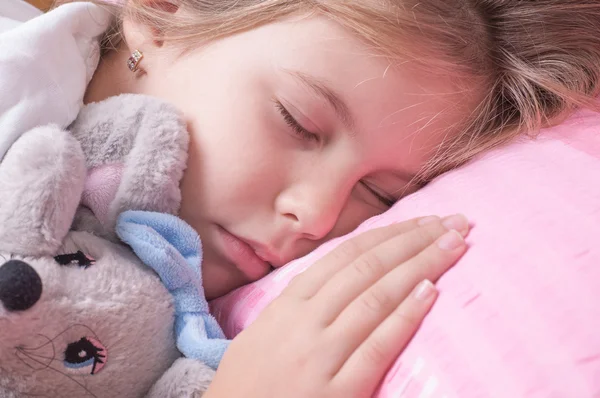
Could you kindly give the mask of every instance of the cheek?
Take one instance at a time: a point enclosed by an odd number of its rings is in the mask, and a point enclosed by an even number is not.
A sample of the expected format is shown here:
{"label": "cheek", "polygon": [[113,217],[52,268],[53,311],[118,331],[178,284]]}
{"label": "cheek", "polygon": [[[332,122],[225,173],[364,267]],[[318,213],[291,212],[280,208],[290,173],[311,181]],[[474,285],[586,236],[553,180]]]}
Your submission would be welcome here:
{"label": "cheek", "polygon": [[229,120],[224,120],[220,123],[212,123],[205,121],[202,133],[194,127],[189,155],[186,183],[189,187],[193,184],[197,194],[209,201],[211,205],[230,205],[235,201],[238,205],[242,200],[256,205],[255,201],[272,194],[281,180],[279,170],[285,170],[281,167],[283,159],[276,158],[276,154],[281,153],[263,136],[269,132],[258,127],[243,127],[242,123],[233,123]]}
{"label": "cheek", "polygon": [[191,145],[194,152],[193,161],[188,163],[188,167],[196,167],[209,189],[226,189],[236,192],[251,192],[259,190],[268,190],[283,179],[291,154],[273,125],[273,121],[267,116],[264,104],[260,104],[249,101],[245,103],[239,98],[233,100],[230,95],[229,100],[217,97],[212,106],[216,108],[237,110],[222,118],[219,112],[206,112],[199,110],[188,116],[192,140]]}

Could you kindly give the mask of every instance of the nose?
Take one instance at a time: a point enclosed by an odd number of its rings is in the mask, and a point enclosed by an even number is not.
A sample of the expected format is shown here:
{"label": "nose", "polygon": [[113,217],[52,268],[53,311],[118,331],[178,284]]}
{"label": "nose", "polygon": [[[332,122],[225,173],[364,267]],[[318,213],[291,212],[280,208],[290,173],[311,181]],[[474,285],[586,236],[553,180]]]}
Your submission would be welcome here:
{"label": "nose", "polygon": [[344,190],[332,182],[324,178],[304,183],[299,183],[289,187],[279,195],[276,202],[277,212],[285,218],[292,226],[292,230],[314,240],[322,239],[333,229],[336,224],[348,195]]}
{"label": "nose", "polygon": [[41,297],[42,289],[42,283],[41,279],[35,270],[30,265],[23,261],[19,260],[9,260],[0,267],[0,302],[6,310],[10,312],[23,311],[29,309],[34,306]]}

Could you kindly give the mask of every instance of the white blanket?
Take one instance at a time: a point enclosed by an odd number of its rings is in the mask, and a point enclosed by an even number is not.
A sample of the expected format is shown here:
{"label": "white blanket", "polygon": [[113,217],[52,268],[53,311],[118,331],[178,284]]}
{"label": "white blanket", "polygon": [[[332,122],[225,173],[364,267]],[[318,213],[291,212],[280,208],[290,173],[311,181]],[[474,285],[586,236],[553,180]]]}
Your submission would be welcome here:
{"label": "white blanket", "polygon": [[2,0],[0,7],[0,158],[1,160],[14,141],[25,132],[37,126],[53,123],[65,128],[74,120],[82,106],[85,90],[97,66],[99,59],[99,38],[108,27],[111,17],[108,11],[89,3],[73,3],[62,6],[46,14],[41,14],[30,6],[18,0]]}
{"label": "white blanket", "polygon": [[7,30],[15,27],[24,22],[41,14],[40,10],[22,0],[3,0],[0,4],[0,33]]}

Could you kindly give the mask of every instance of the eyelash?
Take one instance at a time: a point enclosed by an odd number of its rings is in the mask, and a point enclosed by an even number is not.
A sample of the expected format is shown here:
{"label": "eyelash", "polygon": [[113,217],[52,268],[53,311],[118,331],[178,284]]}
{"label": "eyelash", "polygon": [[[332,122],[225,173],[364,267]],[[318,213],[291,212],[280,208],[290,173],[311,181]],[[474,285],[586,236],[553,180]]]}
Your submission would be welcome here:
{"label": "eyelash", "polygon": [[372,188],[366,183],[362,181],[359,183],[364,186],[371,194],[375,196],[377,200],[381,202],[385,207],[391,208],[396,202],[396,200],[382,195]]}
{"label": "eyelash", "polygon": [[307,130],[303,127],[298,122],[283,105],[280,101],[275,101],[275,104],[279,112],[288,126],[291,127],[295,134],[304,140],[319,142],[319,136]]}
{"label": "eyelash", "polygon": [[[282,103],[276,100],[275,103],[276,107],[286,123],[294,132],[298,136],[303,140],[319,142],[319,136],[307,130],[303,127],[300,124],[283,105]],[[380,194],[376,190],[372,189],[369,185],[361,181],[360,183],[380,202],[387,207],[391,207],[396,201],[395,199],[391,199]]]}

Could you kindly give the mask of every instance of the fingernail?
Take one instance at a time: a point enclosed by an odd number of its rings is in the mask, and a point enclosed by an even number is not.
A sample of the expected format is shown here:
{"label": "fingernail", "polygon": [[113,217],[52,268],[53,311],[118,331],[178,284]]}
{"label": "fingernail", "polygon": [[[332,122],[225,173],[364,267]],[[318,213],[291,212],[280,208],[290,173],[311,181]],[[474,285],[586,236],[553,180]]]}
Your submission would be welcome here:
{"label": "fingernail", "polygon": [[455,214],[457,215],[450,216],[444,219],[442,223],[447,229],[452,230],[458,231],[461,235],[465,236],[469,229],[469,224],[468,220],[464,215],[460,214]]}
{"label": "fingernail", "polygon": [[418,225],[422,226],[439,220],[440,218],[437,216],[428,216],[423,218],[422,217],[419,221],[418,219]]}
{"label": "fingernail", "polygon": [[429,298],[435,293],[436,289],[432,282],[426,279],[421,282],[414,290],[414,298],[420,301],[425,301]]}
{"label": "fingernail", "polygon": [[461,234],[455,230],[451,230],[438,239],[437,244],[440,249],[449,251],[454,250],[458,248],[464,244],[464,240]]}

